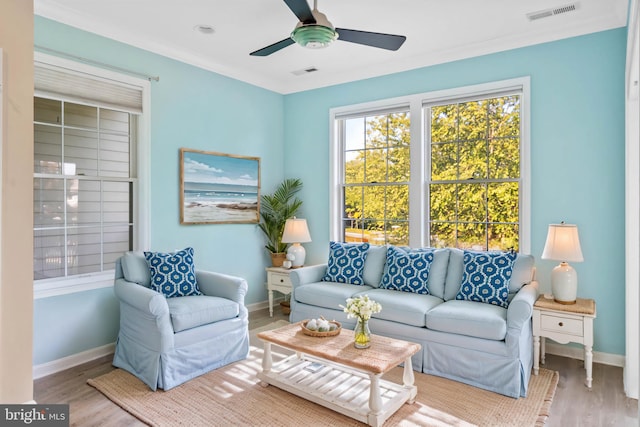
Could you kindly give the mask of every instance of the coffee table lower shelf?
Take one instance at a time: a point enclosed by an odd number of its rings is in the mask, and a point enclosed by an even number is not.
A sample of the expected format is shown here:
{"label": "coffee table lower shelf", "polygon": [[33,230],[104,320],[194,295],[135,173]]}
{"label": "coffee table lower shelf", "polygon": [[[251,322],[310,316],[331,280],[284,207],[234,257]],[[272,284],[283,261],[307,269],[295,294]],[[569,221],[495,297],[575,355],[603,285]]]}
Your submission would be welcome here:
{"label": "coffee table lower shelf", "polygon": [[[417,389],[413,382],[410,356],[405,363],[404,386],[380,378],[380,374],[369,373],[311,356],[298,353],[287,358],[273,367],[263,365],[263,371],[257,374],[263,386],[273,385],[291,393],[372,426],[380,426],[405,403],[413,403],[417,393]],[[265,356],[270,359],[270,351],[265,348],[266,352]],[[270,347],[268,342],[265,346]]]}

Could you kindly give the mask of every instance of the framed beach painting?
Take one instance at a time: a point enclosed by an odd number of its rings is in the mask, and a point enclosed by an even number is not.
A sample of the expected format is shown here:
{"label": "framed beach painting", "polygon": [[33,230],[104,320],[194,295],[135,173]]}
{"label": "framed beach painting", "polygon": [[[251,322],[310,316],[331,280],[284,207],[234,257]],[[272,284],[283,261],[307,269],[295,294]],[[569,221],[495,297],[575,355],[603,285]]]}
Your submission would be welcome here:
{"label": "framed beach painting", "polygon": [[244,223],[259,223],[260,160],[258,157],[250,157],[180,148],[180,224]]}

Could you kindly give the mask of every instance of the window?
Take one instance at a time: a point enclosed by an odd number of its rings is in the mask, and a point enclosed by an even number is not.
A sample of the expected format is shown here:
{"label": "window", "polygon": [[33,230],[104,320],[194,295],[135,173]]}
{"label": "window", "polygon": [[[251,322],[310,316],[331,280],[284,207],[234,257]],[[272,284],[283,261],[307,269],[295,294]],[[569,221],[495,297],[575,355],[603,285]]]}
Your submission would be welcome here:
{"label": "window", "polygon": [[520,96],[516,94],[425,107],[425,119],[430,125],[430,131],[427,136],[430,147],[429,216],[429,242],[431,247],[454,247],[479,250],[502,250],[510,248],[518,249],[519,236],[520,138]]}
{"label": "window", "polygon": [[37,298],[103,287],[112,285],[115,260],[126,251],[146,247],[148,242],[147,180],[148,168],[148,123],[142,106],[148,102],[149,82],[135,78],[50,56],[36,53],[34,111],[34,225],[33,232],[34,254],[34,293]]}
{"label": "window", "polygon": [[69,276],[113,270],[116,258],[133,247],[133,232],[136,225],[133,220],[133,187],[135,172],[131,159],[131,152],[135,150],[136,115],[126,112],[35,96],[34,108],[34,280]]}
{"label": "window", "polygon": [[528,102],[528,78],[416,95],[332,110],[333,135],[332,152],[331,239],[346,241],[367,241],[373,244],[393,244],[414,246],[453,247],[481,250],[501,250],[512,249],[528,252],[530,243],[529,235]]}
{"label": "window", "polygon": [[408,244],[408,228],[409,182],[410,178],[409,157],[410,131],[408,110],[341,119],[340,124],[342,134],[344,162],[343,207],[344,241],[366,241],[376,244]]}

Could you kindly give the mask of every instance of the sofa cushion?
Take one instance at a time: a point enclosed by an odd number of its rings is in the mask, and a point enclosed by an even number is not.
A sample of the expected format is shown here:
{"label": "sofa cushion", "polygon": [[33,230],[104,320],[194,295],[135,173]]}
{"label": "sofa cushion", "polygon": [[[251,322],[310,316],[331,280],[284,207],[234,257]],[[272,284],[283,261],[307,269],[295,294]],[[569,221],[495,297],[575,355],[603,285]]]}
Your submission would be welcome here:
{"label": "sofa cushion", "polygon": [[188,296],[180,298],[173,298],[167,299],[171,321],[173,326],[174,332],[178,332],[200,326],[220,321],[234,318],[239,315],[239,308],[238,303],[224,298],[200,295],[201,296]]}
{"label": "sofa cushion", "polygon": [[445,282],[447,275],[449,261],[450,251],[448,248],[433,249],[434,257],[429,273],[428,284],[429,293],[439,298],[444,299],[445,287]]}
{"label": "sofa cushion", "polygon": [[514,293],[518,292],[522,286],[530,283],[533,279],[534,266],[535,260],[533,255],[525,254],[518,254],[513,264],[513,269],[510,282],[509,280],[509,292]]}
{"label": "sofa cushion", "polygon": [[426,327],[432,330],[493,340],[501,340],[505,339],[507,328],[507,309],[498,306],[471,301],[462,301],[452,300],[443,303],[428,311],[426,315]]}
{"label": "sofa cushion", "polygon": [[462,282],[463,268],[463,251],[456,248],[449,248],[449,259],[445,282],[444,297],[445,301],[451,300],[455,298],[460,288]]}
{"label": "sofa cushion", "polygon": [[381,304],[382,308],[381,312],[375,314],[371,317],[418,327],[424,327],[425,325],[427,312],[443,302],[441,299],[431,295],[402,292],[384,289],[373,289],[359,292],[356,296],[367,294],[373,300]]}
{"label": "sofa cushion", "polygon": [[142,253],[128,252],[121,258],[121,264],[123,271],[124,277],[127,281],[139,284],[146,287],[150,286],[151,279],[149,267],[143,254]]}
{"label": "sofa cushion", "polygon": [[370,286],[362,285],[354,285],[330,282],[315,282],[296,287],[294,291],[294,297],[296,301],[315,306],[324,307],[335,310],[340,310],[340,305],[346,305],[346,299],[364,290],[368,291],[372,289]]}
{"label": "sofa cushion", "polygon": [[197,285],[193,258],[194,252],[190,247],[174,253],[148,252],[144,252],[145,257],[149,266],[151,278],[151,289],[163,294],[168,298],[195,295],[202,295]]}
{"label": "sofa cushion", "polygon": [[434,258],[434,252],[430,249],[415,249],[390,246],[387,249],[386,261],[382,278],[380,284],[380,288],[384,289],[423,294],[429,294],[427,286],[430,268]]}
{"label": "sofa cushion", "polygon": [[459,291],[455,298],[458,300],[467,300],[508,307],[509,285],[513,266],[516,256],[516,252],[477,252],[465,250],[463,258],[464,267],[462,283]]}
{"label": "sofa cushion", "polygon": [[330,250],[327,268],[325,275],[322,279],[322,281],[342,283],[357,285],[364,285],[363,270],[369,247],[369,243],[353,243],[333,242],[330,242]]}
{"label": "sofa cushion", "polygon": [[377,288],[380,284],[386,260],[387,246],[383,245],[370,245],[365,261],[363,274],[364,284],[370,286]]}

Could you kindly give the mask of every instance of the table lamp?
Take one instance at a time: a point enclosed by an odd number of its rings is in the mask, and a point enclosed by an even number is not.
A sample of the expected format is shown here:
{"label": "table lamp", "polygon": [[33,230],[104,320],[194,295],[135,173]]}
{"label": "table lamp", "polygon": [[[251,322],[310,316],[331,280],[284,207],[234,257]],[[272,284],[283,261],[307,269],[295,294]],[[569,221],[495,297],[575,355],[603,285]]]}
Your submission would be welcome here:
{"label": "table lamp", "polygon": [[559,224],[550,224],[548,228],[548,233],[544,249],[541,258],[550,260],[561,261],[561,263],[552,270],[551,279],[552,293],[556,302],[563,304],[575,304],[577,295],[577,273],[567,262],[583,262],[583,257],[579,240],[578,230],[577,225],[561,223]]}
{"label": "table lamp", "polygon": [[307,224],[306,219],[301,219],[294,217],[286,220],[286,221],[282,237],[282,243],[292,243],[287,252],[289,255],[293,255],[294,259],[292,261],[292,268],[302,267],[304,264],[306,252],[300,243],[311,242],[311,240]]}

